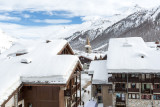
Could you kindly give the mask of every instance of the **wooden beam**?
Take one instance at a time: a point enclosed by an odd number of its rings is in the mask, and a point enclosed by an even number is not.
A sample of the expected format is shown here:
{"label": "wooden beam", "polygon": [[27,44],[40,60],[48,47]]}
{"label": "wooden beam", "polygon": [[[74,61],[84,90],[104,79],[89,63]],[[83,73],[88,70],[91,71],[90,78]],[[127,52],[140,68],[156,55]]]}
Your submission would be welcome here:
{"label": "wooden beam", "polygon": [[5,105],[13,96],[15,94],[19,91],[19,88],[24,84],[20,84],[20,85],[8,98],[8,99],[3,102],[1,106],[4,107],[5,107]]}
{"label": "wooden beam", "polygon": [[55,87],[59,87],[66,86],[66,84],[34,84],[24,83],[24,86],[42,86]]}

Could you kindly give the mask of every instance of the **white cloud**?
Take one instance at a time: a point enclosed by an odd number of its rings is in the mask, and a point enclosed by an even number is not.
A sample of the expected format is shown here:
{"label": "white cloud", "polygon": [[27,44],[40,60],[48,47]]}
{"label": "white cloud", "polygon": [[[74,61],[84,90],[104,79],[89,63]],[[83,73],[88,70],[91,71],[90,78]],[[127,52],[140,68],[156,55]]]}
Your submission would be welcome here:
{"label": "white cloud", "polygon": [[3,21],[12,21],[10,20],[15,21],[20,21],[22,19],[18,17],[13,17],[6,15],[0,15],[0,20]]}
{"label": "white cloud", "polygon": [[0,29],[1,29],[7,34],[14,37],[21,38],[29,38],[34,39],[36,38],[45,40],[45,39],[62,38],[68,37],[72,35],[73,33],[77,31],[77,29],[81,29],[83,28],[79,25],[57,25],[41,26],[25,26],[16,24],[6,23],[1,23],[0,21]]}
{"label": "white cloud", "polygon": [[0,10],[18,10],[16,11],[29,10],[27,9],[34,11],[54,11],[58,10],[59,11],[67,11],[72,13],[72,15],[77,16],[97,16],[106,16],[108,15],[120,13],[122,11],[119,9],[126,7],[130,7],[136,4],[140,5],[141,7],[148,8],[154,7],[160,4],[160,0],[26,0],[25,2],[22,0],[1,0],[0,6]]}
{"label": "white cloud", "polygon": [[68,23],[73,22],[71,20],[59,19],[46,19],[42,20],[36,19],[32,21],[39,23],[43,23],[56,24]]}
{"label": "white cloud", "polygon": [[23,17],[25,18],[29,18],[32,17],[28,14],[23,14]]}

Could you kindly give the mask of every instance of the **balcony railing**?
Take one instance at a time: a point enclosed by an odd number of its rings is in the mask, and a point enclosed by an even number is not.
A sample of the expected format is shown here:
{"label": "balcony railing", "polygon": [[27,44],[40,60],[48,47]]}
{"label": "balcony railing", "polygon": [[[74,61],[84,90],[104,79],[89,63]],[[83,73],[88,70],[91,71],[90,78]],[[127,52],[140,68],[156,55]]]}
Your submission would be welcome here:
{"label": "balcony railing", "polygon": [[128,88],[128,92],[139,92],[139,89],[135,88]]}
{"label": "balcony railing", "polygon": [[115,88],[115,91],[118,92],[126,92],[126,88]]}
{"label": "balcony railing", "polygon": [[75,101],[72,103],[71,107],[78,107],[78,105],[79,105],[81,101],[79,97],[77,97],[77,102],[75,97]]}
{"label": "balcony railing", "polygon": [[75,93],[79,88],[80,90],[80,83],[77,83],[77,88],[75,84],[72,88],[73,89],[68,89],[64,91],[64,95],[66,96],[70,96]]}
{"label": "balcony railing", "polygon": [[153,83],[154,78],[150,79],[141,79],[141,82],[146,83]]}
{"label": "balcony railing", "polygon": [[140,93],[151,94],[152,94],[153,91],[150,89],[145,89],[140,91],[142,92]]}
{"label": "balcony railing", "polygon": [[160,78],[154,78],[154,83],[160,83]]}
{"label": "balcony railing", "polygon": [[[146,79],[148,78],[144,79],[140,79],[139,77],[128,77],[128,82],[141,83],[139,82],[148,83],[159,83],[160,82],[160,78],[150,78]],[[127,82],[127,78],[123,78],[115,77],[116,78],[109,77],[108,80],[110,82]]]}
{"label": "balcony railing", "polygon": [[128,77],[128,82],[135,82],[133,83],[141,82],[141,80],[137,77]]}
{"label": "balcony railing", "polygon": [[116,99],[116,105],[125,105],[125,103],[126,105],[125,100],[120,99]]}
{"label": "balcony railing", "polygon": [[160,93],[160,89],[153,89],[153,93]]}
{"label": "balcony railing", "polygon": [[71,92],[72,94],[76,92],[80,87],[80,83],[79,82],[76,89],[76,84],[71,90]]}

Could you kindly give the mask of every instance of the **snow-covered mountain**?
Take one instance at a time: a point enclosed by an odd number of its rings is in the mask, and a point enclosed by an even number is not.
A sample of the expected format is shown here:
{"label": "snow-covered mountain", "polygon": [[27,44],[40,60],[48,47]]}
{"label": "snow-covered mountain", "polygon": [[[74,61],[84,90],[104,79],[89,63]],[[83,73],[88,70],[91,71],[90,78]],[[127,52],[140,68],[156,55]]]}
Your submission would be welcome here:
{"label": "snow-covered mountain", "polygon": [[0,54],[11,47],[14,40],[14,39],[6,34],[0,29]]}
{"label": "snow-covered mountain", "polygon": [[81,27],[84,28],[83,26],[86,24],[90,26],[86,27],[88,28],[83,30],[81,29],[76,31],[73,35],[68,38],[67,38],[74,49],[79,50],[83,50],[84,48],[85,41],[87,35],[90,39],[91,43],[93,49],[102,50],[106,50],[108,41],[111,38],[118,37],[129,37],[138,36],[142,37],[145,41],[155,41],[158,39],[160,39],[160,7],[149,10],[147,10],[143,9],[138,6],[135,6],[134,8],[126,10],[126,12],[134,12],[128,16],[124,16],[128,14],[122,14],[124,15],[119,14],[112,16],[108,19],[100,19],[92,21],[87,22],[82,24]]}

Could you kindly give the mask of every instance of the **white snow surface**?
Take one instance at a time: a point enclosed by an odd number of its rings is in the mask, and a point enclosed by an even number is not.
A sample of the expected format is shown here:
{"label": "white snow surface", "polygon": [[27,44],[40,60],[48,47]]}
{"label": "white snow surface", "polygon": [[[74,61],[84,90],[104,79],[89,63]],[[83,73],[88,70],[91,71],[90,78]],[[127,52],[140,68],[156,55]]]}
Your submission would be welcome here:
{"label": "white snow surface", "polygon": [[[23,82],[35,83],[48,84],[66,84],[66,83],[74,68],[78,62],[79,61],[78,57],[71,55],[57,55],[57,54],[64,46],[67,42],[68,41],[62,40],[55,40],[49,43],[41,42],[37,42],[35,43],[32,41],[17,43],[11,47],[12,48],[8,50],[3,53],[0,57],[0,87],[0,105],[2,104],[4,100],[6,100],[11,93]],[[8,54],[16,52],[20,49],[24,49],[24,46],[28,51],[29,49],[28,54],[26,54],[19,56],[8,56]],[[27,64],[25,63],[21,63],[22,58],[23,59],[31,59],[32,61],[33,62]],[[24,44],[27,43],[29,44]]]}
{"label": "white snow surface", "polygon": [[7,35],[0,29],[0,54],[11,47],[12,45],[12,41],[13,43],[14,39]]}
{"label": "white snow surface", "polygon": [[92,82],[92,84],[107,84],[108,82],[108,74],[106,66],[106,62],[108,61],[105,60],[94,60],[96,61],[92,61],[89,68],[89,71],[94,71]]}
{"label": "white snow surface", "polygon": [[84,107],[97,107],[97,103],[96,102],[91,100],[92,101],[89,101],[86,103]]}
{"label": "white snow surface", "polygon": [[[126,38],[118,38],[110,39],[109,43],[108,54],[107,68],[109,73],[117,73],[121,72],[128,73],[126,72],[133,73],[131,72],[144,73],[159,73],[160,71],[159,60],[160,62],[160,51],[154,48],[152,48],[148,47],[144,41],[141,37],[130,37]],[[123,45],[127,43],[132,45],[129,48]],[[143,57],[145,58],[142,58]]]}

